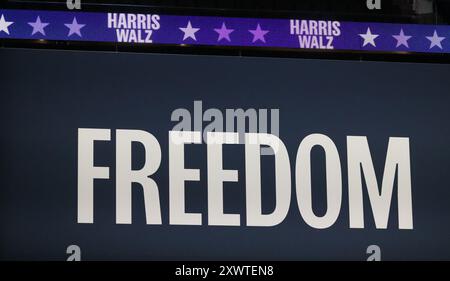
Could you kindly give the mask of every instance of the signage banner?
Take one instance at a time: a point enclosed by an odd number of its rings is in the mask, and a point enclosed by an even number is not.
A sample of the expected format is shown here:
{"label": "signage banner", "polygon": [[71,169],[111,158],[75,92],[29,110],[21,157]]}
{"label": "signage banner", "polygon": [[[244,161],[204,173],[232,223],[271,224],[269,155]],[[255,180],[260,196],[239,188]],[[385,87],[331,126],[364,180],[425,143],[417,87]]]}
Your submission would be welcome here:
{"label": "signage banner", "polygon": [[16,10],[0,9],[0,39],[51,40],[121,43],[223,46],[300,49],[328,51],[338,50],[382,52],[450,53],[450,27],[445,25],[434,25],[337,21],[329,20],[311,20],[299,18],[285,19],[247,18],[165,15],[146,13],[113,13],[27,10]]}
{"label": "signage banner", "polygon": [[448,180],[450,161],[449,65],[427,64],[171,55],[8,49],[0,49],[0,128],[0,260],[362,260],[450,260],[450,190]]}

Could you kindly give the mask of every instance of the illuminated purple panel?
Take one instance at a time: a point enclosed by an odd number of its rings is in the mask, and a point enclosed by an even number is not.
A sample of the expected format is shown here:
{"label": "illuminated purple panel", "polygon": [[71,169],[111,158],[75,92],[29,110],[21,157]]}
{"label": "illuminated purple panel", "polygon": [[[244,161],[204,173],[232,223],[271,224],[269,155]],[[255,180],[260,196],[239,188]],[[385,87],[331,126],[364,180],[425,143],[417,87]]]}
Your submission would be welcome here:
{"label": "illuminated purple panel", "polygon": [[60,40],[100,42],[122,42],[144,44],[176,44],[222,46],[263,47],[271,47],[295,49],[345,50],[364,51],[382,51],[393,52],[400,51],[434,53],[450,53],[450,26],[432,25],[324,21],[297,19],[269,19],[166,15],[77,12],[58,11],[16,10],[0,10],[0,38]]}

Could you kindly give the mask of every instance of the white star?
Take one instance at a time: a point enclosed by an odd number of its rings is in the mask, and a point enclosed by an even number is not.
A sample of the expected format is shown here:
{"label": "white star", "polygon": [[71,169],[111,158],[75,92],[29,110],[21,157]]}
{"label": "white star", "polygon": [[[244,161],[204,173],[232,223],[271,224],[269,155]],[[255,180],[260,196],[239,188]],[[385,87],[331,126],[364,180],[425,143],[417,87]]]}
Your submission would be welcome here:
{"label": "white star", "polygon": [[369,44],[375,47],[376,47],[375,40],[379,35],[377,34],[372,34],[370,28],[368,28],[366,33],[364,34],[358,34],[364,39],[363,46],[363,47]]}
{"label": "white star", "polygon": [[199,28],[193,28],[189,20],[188,23],[186,27],[185,28],[181,27],[179,29],[184,32],[183,41],[187,39],[187,38],[191,38],[196,41],[195,33],[201,29]]}
{"label": "white star", "polygon": [[9,31],[8,28],[10,25],[14,23],[15,22],[10,22],[6,21],[3,14],[2,14],[0,18],[0,34],[2,31],[9,35]]}
{"label": "white star", "polygon": [[430,45],[429,49],[431,49],[436,46],[442,49],[442,45],[441,42],[446,38],[444,37],[439,37],[436,30],[435,29],[433,36],[429,36],[425,37],[429,40],[430,40]]}
{"label": "white star", "polygon": [[411,36],[405,35],[403,29],[401,29],[400,34],[396,35],[392,35],[397,41],[397,43],[396,48],[397,48],[403,45],[408,48],[409,48],[408,40],[413,36]]}

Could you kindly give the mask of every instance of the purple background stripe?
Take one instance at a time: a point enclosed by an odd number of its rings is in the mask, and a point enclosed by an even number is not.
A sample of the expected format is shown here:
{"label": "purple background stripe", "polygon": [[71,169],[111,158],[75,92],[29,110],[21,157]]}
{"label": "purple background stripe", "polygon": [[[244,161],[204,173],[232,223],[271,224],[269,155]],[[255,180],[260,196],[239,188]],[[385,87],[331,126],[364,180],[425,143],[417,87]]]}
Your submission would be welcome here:
{"label": "purple background stripe", "polygon": [[[153,31],[152,39],[154,44],[178,44],[224,46],[269,47],[291,48],[300,49],[298,35],[290,35],[290,19],[270,19],[188,16],[160,15],[160,29]],[[433,53],[450,53],[450,27],[439,25],[399,24],[381,23],[346,22],[340,22],[341,35],[334,38],[334,50],[375,51],[386,51],[390,52],[401,51]],[[2,29],[1,18],[0,19],[0,38],[29,39],[64,40],[100,42],[117,42],[116,30],[107,27],[108,13],[103,13],[58,11],[20,10],[0,10],[0,16],[3,16],[5,21],[14,23],[7,27],[9,35]],[[80,30],[82,37],[75,34],[68,36],[69,28],[64,25],[71,23],[75,16],[79,24],[86,24]],[[189,38],[183,40],[184,33],[179,29],[187,26],[188,21],[196,28],[201,28],[195,34],[196,40]],[[44,28],[46,35],[39,33],[32,35],[33,27],[27,23],[34,22],[39,15],[41,22],[50,24]],[[363,47],[364,39],[358,34],[366,34],[368,28],[379,37],[374,40],[376,46],[369,44]],[[408,41],[409,48],[403,45],[396,47],[397,41],[392,35],[399,35],[401,28],[407,36],[412,36]],[[230,41],[223,39],[218,41],[219,35],[214,29],[220,29],[224,22],[227,28],[235,30],[229,34]],[[248,30],[254,30],[259,23],[262,30],[269,31],[264,36],[265,42],[258,40],[253,43],[254,35]],[[446,38],[441,41],[442,49],[437,46],[431,48],[431,42],[426,36],[433,36],[435,30],[439,37]]]}

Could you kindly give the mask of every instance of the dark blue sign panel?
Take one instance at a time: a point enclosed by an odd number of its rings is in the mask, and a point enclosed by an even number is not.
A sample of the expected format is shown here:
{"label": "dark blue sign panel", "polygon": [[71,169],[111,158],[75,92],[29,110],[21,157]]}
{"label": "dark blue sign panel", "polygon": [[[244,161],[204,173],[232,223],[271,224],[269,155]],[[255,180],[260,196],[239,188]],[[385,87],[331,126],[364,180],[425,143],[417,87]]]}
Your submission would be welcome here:
{"label": "dark blue sign panel", "polygon": [[2,9],[0,13],[0,38],[34,40],[58,40],[147,44],[169,44],[256,47],[270,47],[295,49],[338,50],[398,52],[450,53],[450,27],[443,25],[396,24],[388,23],[346,22],[329,20],[289,19],[245,18],[163,15],[148,13],[105,13],[54,11],[24,10],[12,10]]}
{"label": "dark blue sign panel", "polygon": [[193,56],[100,53],[1,49],[0,54],[0,108],[2,133],[0,139],[0,259],[5,260],[311,260],[450,260],[450,191],[447,180],[450,164],[449,65]]}

